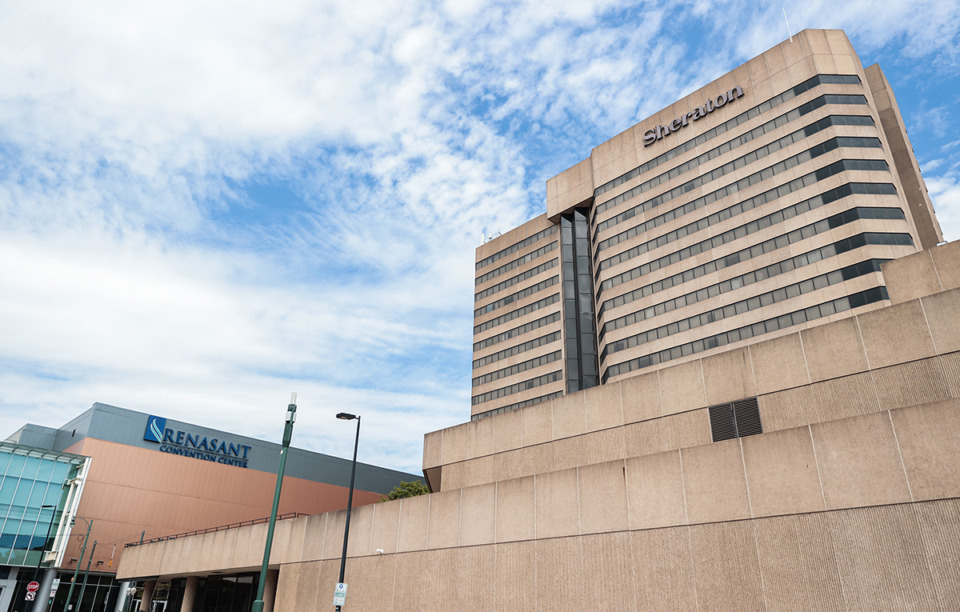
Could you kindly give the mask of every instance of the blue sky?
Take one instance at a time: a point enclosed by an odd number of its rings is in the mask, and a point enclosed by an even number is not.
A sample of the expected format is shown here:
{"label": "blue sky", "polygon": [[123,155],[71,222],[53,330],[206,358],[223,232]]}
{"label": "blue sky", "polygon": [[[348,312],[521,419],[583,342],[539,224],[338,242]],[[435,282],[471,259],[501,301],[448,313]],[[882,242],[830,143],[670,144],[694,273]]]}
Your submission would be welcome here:
{"label": "blue sky", "polygon": [[788,37],[782,6],[792,28],[845,28],[866,65],[879,61],[891,81],[947,240],[960,237],[960,4],[956,2],[790,2],[766,6],[747,1],[637,2],[586,0],[552,2],[409,1],[241,3],[239,2],[3,2],[0,33],[0,434],[9,435],[27,421],[56,427],[97,401],[277,441],[290,391],[300,393],[294,445],[341,456],[351,453],[352,425],[333,418],[341,410],[363,415],[360,460],[419,472],[423,434],[469,419],[473,254],[485,235],[507,230],[545,211],[545,180],[589,156],[591,148]]}

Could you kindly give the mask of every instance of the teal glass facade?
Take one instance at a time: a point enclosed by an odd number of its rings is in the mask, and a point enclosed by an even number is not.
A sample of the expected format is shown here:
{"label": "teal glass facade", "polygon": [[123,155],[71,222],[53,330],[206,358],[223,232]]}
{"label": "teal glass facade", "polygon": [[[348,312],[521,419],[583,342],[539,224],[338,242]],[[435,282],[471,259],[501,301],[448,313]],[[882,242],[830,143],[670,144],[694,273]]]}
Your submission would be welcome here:
{"label": "teal glass facade", "polygon": [[41,563],[41,557],[55,537],[68,493],[67,482],[79,476],[87,458],[71,454],[55,452],[7,443],[0,443],[0,551],[0,564],[7,565],[34,567]]}

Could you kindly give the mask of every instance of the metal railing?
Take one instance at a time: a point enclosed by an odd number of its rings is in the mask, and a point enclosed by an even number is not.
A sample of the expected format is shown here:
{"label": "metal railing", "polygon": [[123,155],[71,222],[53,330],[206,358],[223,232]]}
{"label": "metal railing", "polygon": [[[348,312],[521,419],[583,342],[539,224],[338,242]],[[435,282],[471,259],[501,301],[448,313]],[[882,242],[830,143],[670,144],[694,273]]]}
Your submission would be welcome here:
{"label": "metal railing", "polygon": [[[138,546],[142,544],[149,544],[191,536],[217,532],[240,527],[254,525],[269,522],[269,517],[260,518],[244,521],[182,533],[158,537],[140,542],[133,542],[125,544],[123,548]],[[309,514],[304,513],[294,512],[277,516],[277,520],[283,520],[309,516]]]}

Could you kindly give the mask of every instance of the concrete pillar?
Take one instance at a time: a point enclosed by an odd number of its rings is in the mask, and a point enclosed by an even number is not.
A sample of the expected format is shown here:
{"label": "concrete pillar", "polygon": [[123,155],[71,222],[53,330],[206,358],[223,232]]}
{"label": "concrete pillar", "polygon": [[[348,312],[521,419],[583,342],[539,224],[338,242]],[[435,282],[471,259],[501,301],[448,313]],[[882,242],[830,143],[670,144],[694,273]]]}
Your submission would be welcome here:
{"label": "concrete pillar", "polygon": [[128,592],[131,585],[130,581],[124,581],[120,583],[116,605],[113,612],[123,612],[126,603],[128,598]]}
{"label": "concrete pillar", "polygon": [[279,570],[268,570],[265,583],[264,596],[264,612],[273,612],[276,597],[276,593],[278,582]]}
{"label": "concrete pillar", "polygon": [[199,577],[191,576],[186,579],[186,584],[181,605],[180,612],[192,612],[197,593],[199,581]]}
{"label": "concrete pillar", "polygon": [[139,607],[140,612],[150,612],[151,610],[153,594],[157,584],[157,580],[149,580],[144,582],[142,599]]}
{"label": "concrete pillar", "polygon": [[56,568],[48,568],[43,573],[38,580],[40,587],[37,593],[36,602],[34,609],[38,611],[45,610],[50,598],[50,591],[57,574]]}

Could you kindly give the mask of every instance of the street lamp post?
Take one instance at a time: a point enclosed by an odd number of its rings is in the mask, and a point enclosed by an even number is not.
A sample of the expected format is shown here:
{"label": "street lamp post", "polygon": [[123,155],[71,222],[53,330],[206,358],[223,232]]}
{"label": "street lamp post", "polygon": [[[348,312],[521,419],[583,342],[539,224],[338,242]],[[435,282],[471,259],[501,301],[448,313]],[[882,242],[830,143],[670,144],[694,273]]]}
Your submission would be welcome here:
{"label": "street lamp post", "polygon": [[[38,579],[47,543],[49,540],[50,534],[55,516],[57,512],[53,512],[51,519],[48,525],[48,531],[41,547],[40,557],[36,566],[32,582],[36,582]],[[41,512],[45,509],[54,509],[58,506],[51,504],[41,505]],[[37,603],[38,598],[34,598],[32,606],[28,607],[29,610],[37,609],[40,604]]]}
{"label": "street lamp post", "polygon": [[[339,576],[339,583],[344,583],[345,570],[350,522],[352,507],[352,501],[354,489],[357,460],[357,451],[359,438],[360,424],[360,416],[347,413],[337,413],[336,418],[343,420],[357,420],[355,443],[351,473],[348,498],[348,504],[345,525],[343,545]],[[335,612],[341,612],[341,606],[336,604]]]}
{"label": "street lamp post", "polygon": [[78,612],[79,612],[82,604],[83,597],[88,580],[90,567],[95,550],[97,545],[97,541],[95,540],[88,559],[87,565],[85,571],[84,578],[81,590],[78,597],[78,601],[77,608]]}
{"label": "street lamp post", "polygon": [[262,612],[264,608],[264,603],[263,599],[271,549],[285,468],[286,459],[292,436],[292,431],[296,416],[296,393],[292,393],[290,403],[286,414],[284,431],[282,443],[280,464],[279,466],[275,491],[269,523],[258,587],[257,596],[252,606],[252,612]]}
{"label": "street lamp post", "polygon": [[93,521],[79,517],[74,517],[74,520],[79,519],[87,523],[88,528],[84,538],[81,550],[80,557],[77,562],[77,566],[71,581],[71,585],[67,596],[66,605],[66,609],[68,612],[72,610],[71,601],[73,591],[75,587],[77,577],[80,565],[82,563],[88,540],[92,527]]}

